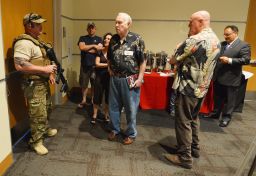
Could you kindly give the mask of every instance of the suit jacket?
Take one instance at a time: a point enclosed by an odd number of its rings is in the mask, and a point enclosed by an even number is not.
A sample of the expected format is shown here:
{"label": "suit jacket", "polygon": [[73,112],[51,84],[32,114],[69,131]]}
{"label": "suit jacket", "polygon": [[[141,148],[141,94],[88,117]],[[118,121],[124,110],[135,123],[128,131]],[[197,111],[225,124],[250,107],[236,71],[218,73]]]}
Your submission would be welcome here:
{"label": "suit jacket", "polygon": [[229,86],[239,86],[241,82],[242,78],[242,65],[246,65],[250,63],[251,52],[250,47],[247,43],[243,41],[238,38],[230,45],[228,49],[226,49],[227,43],[226,41],[222,42],[221,45],[221,49],[220,56],[226,56],[230,58],[232,58],[232,64],[222,64],[218,59],[215,71],[215,78],[218,83],[222,85]]}

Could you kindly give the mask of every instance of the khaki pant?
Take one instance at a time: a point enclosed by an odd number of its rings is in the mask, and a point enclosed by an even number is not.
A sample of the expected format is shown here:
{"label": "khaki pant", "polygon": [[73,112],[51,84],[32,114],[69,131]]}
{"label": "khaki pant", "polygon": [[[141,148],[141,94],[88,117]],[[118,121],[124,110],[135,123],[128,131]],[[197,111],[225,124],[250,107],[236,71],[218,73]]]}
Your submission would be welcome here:
{"label": "khaki pant", "polygon": [[199,136],[200,122],[198,116],[202,101],[202,99],[195,98],[186,96],[179,93],[178,92],[177,97],[175,104],[176,111],[175,118],[175,129],[178,147],[178,154],[181,159],[185,161],[192,161],[191,150],[199,150]]}
{"label": "khaki pant", "polygon": [[30,123],[31,133],[31,137],[29,143],[31,144],[35,143],[44,137],[48,129],[48,116],[51,109],[50,90],[49,83],[47,82],[44,82],[40,83],[35,83],[29,86],[29,85],[24,86],[24,95],[27,100],[28,107],[28,111]]}

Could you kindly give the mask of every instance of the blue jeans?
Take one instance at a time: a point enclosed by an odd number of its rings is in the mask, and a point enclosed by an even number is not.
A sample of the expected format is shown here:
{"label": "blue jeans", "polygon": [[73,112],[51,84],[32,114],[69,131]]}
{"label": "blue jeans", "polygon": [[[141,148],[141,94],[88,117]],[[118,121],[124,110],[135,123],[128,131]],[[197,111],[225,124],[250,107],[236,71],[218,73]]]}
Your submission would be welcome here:
{"label": "blue jeans", "polygon": [[123,106],[125,109],[127,125],[127,130],[126,128],[125,134],[128,138],[129,137],[135,138],[137,134],[136,125],[136,115],[137,115],[140,98],[140,88],[129,89],[126,79],[127,78],[120,78],[115,76],[111,76],[113,77],[110,77],[109,100],[109,112],[112,125],[112,130],[115,134],[119,134],[120,132],[121,110]]}

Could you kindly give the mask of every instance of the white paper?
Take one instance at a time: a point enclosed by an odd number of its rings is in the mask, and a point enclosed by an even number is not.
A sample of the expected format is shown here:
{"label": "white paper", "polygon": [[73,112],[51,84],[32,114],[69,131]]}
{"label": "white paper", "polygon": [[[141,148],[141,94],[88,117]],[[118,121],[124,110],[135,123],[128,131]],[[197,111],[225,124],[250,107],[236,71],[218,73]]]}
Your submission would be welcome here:
{"label": "white paper", "polygon": [[166,77],[170,76],[168,77],[174,76],[174,73],[171,72],[169,73],[157,72],[161,75],[159,76],[168,76]]}
{"label": "white paper", "polygon": [[253,73],[246,71],[242,71],[242,72],[245,77],[245,79],[248,79],[254,75]]}

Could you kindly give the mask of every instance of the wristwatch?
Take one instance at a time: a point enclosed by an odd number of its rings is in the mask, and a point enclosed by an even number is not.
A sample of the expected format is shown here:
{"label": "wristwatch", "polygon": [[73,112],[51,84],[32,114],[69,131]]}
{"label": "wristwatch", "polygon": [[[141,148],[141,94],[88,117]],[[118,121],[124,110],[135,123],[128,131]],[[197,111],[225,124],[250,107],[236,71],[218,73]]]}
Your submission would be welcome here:
{"label": "wristwatch", "polygon": [[137,79],[142,83],[144,83],[144,80],[142,79]]}

